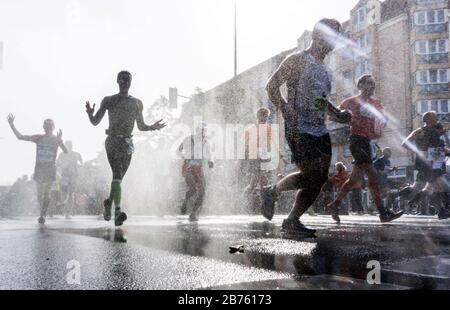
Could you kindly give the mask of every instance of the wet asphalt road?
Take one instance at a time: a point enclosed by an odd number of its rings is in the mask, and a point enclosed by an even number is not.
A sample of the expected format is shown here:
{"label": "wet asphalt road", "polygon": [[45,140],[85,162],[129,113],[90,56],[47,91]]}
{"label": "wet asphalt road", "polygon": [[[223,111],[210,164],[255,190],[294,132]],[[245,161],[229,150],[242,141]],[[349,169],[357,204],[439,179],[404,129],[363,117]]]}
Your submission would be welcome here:
{"label": "wet asphalt road", "polygon": [[[70,220],[59,218],[48,220],[46,227],[40,227],[34,218],[0,220],[0,289],[388,289],[427,288],[450,288],[450,221],[437,221],[431,217],[406,216],[392,224],[381,225],[375,216],[362,216],[343,217],[343,223],[338,227],[328,216],[304,217],[304,223],[318,229],[317,238],[301,239],[284,236],[279,232],[283,217],[278,217],[270,224],[258,216],[230,216],[226,217],[203,217],[198,224],[190,224],[186,217],[133,217],[120,229],[115,229],[112,225],[93,217],[76,217]],[[383,285],[367,285],[367,262],[376,260],[381,263]],[[70,283],[71,272],[74,263],[80,266],[80,283]],[[243,245],[244,253],[229,254],[229,248]],[[425,267],[432,271],[421,271]]]}

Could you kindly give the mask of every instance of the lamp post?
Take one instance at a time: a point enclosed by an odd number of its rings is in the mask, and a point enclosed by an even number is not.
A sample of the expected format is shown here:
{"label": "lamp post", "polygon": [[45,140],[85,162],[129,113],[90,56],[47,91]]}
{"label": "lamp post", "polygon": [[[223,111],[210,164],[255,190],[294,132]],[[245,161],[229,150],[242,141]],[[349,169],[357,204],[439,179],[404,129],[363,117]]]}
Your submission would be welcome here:
{"label": "lamp post", "polygon": [[238,76],[237,75],[237,1],[235,0],[234,7],[234,77]]}

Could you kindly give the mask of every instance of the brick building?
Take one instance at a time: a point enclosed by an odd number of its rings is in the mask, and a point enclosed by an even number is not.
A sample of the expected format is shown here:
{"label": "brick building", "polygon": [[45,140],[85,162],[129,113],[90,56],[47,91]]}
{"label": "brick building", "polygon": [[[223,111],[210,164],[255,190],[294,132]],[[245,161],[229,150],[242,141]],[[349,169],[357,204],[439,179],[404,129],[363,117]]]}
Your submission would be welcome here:
{"label": "brick building", "polygon": [[[450,128],[450,100],[449,85],[450,79],[449,46],[449,0],[361,0],[349,11],[350,19],[343,24],[346,37],[353,41],[350,49],[348,45],[339,47],[328,57],[327,62],[333,73],[333,92],[330,99],[337,104],[349,96],[357,94],[356,82],[360,76],[371,73],[375,78],[377,83],[376,97],[380,99],[390,117],[389,126],[377,144],[381,147],[391,147],[394,154],[392,160],[393,164],[401,169],[390,177],[400,182],[414,180],[413,155],[401,147],[402,141],[412,130],[422,126],[421,117],[425,112],[433,110],[439,113],[441,120]],[[277,55],[206,92],[201,95],[202,100],[194,99],[185,106],[183,116],[187,121],[194,114],[202,114],[207,121],[212,119],[224,122],[252,122],[257,107],[264,106],[271,108],[274,113],[273,122],[283,123],[282,118],[276,112],[267,97],[264,88],[268,78],[286,56],[294,50],[302,50],[308,47],[311,39],[311,31],[305,31],[297,41],[297,47]],[[333,162],[342,161],[351,168],[352,157],[349,150],[348,141],[349,130],[347,126],[330,123],[333,145]],[[284,141],[283,132],[280,140]]]}

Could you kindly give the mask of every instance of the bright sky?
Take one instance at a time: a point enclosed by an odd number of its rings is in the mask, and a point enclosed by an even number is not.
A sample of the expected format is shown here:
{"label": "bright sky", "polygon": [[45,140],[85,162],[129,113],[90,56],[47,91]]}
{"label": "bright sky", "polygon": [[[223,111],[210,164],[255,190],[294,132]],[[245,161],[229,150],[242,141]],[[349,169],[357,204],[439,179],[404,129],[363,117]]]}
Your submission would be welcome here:
{"label": "bright sky", "polygon": [[[0,0],[0,40],[3,44],[3,66],[0,70],[0,185],[10,184],[20,175],[33,173],[35,150],[31,143],[17,141],[10,130],[6,120],[7,113],[16,114],[16,125],[23,134],[41,133],[43,119],[54,118],[57,128],[63,129],[65,139],[73,140],[75,149],[81,152],[85,159],[92,159],[103,146],[104,130],[107,126],[107,120],[94,129],[88,122],[84,110],[84,101],[89,100],[98,104],[103,97],[117,92],[115,81],[117,72],[125,68],[132,72],[134,78],[131,93],[142,100],[146,108],[162,94],[168,96],[168,86],[179,87],[179,93],[187,95],[193,93],[196,86],[208,90],[233,76],[233,22],[234,0],[55,0]],[[358,0],[237,0],[238,20],[239,72],[247,69],[282,51],[295,47],[297,39],[305,29],[311,29],[315,22],[324,17],[332,17],[342,21],[349,19],[350,10]]]}

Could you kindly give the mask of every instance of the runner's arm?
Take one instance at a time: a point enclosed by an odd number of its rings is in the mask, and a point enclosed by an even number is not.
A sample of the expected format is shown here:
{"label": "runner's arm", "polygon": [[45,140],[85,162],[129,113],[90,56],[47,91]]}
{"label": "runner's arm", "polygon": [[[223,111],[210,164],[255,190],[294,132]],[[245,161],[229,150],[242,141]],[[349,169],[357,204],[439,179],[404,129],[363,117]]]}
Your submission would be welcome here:
{"label": "runner's arm", "polygon": [[152,125],[151,126],[146,124],[144,120],[143,111],[143,103],[139,100],[137,101],[138,109],[136,117],[136,122],[139,130],[142,131],[153,131],[160,130],[165,127],[166,127],[166,123],[162,123],[162,119],[156,122]]}
{"label": "runner's arm", "polygon": [[402,144],[403,147],[409,150],[414,152],[412,145],[416,139],[419,134],[421,133],[421,129],[416,129],[418,130],[413,131],[404,141]]}
{"label": "runner's arm", "polygon": [[288,57],[282,62],[280,66],[269,79],[266,88],[267,93],[270,100],[277,108],[281,108],[286,104],[286,100],[283,97],[281,93],[281,86],[287,82],[295,80],[296,76],[298,77],[303,69],[304,66],[299,55],[295,54]]}
{"label": "runner's arm", "polygon": [[26,135],[22,135],[16,127],[14,123],[15,119],[15,117],[11,114],[9,115],[8,115],[7,119],[12,131],[17,138],[18,140],[32,142],[36,142],[39,137],[39,135],[31,135],[33,136]]}
{"label": "runner's arm", "polygon": [[[332,103],[328,101],[328,111],[329,119],[334,122],[342,123],[342,118],[349,115],[344,115],[345,111],[343,110],[347,110],[349,107],[349,101],[345,100],[337,107],[335,107]],[[344,122],[347,123],[349,122]]]}
{"label": "runner's arm", "polygon": [[106,107],[108,100],[107,98],[104,98],[100,106],[100,108],[94,116],[95,108],[95,103],[91,109],[91,107],[89,102],[90,101],[86,102],[86,111],[88,115],[90,121],[92,125],[97,126],[101,121],[106,113],[107,107]]}
{"label": "runner's arm", "polygon": [[58,131],[58,144],[61,149],[64,153],[64,154],[68,154],[69,152],[69,151],[63,141],[62,136],[62,131],[60,131],[62,130]]}

